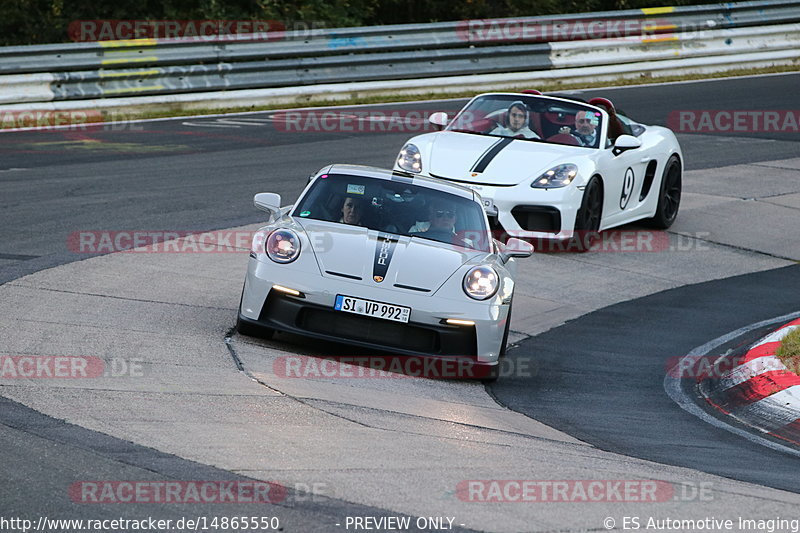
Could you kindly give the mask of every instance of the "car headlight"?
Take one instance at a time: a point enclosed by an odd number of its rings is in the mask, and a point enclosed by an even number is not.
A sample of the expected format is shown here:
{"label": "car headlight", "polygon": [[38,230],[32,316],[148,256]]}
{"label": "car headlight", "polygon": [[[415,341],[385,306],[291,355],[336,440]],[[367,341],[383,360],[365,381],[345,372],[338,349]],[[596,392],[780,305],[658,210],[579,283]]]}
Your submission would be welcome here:
{"label": "car headlight", "polygon": [[398,166],[404,170],[411,172],[418,173],[422,171],[422,166],[421,155],[418,148],[414,144],[408,143],[400,151],[397,162]]}
{"label": "car headlight", "polygon": [[301,248],[300,240],[298,236],[294,231],[287,229],[279,229],[270,233],[265,244],[265,252],[272,261],[283,264],[292,262],[299,256]]}
{"label": "car headlight", "polygon": [[466,294],[470,297],[477,300],[484,300],[493,296],[497,291],[499,284],[499,278],[495,270],[488,266],[475,266],[465,276],[463,282],[463,288]]}
{"label": "car headlight", "polygon": [[557,188],[566,186],[570,184],[578,174],[578,167],[573,164],[562,164],[548,170],[531,183],[531,187],[536,188]]}

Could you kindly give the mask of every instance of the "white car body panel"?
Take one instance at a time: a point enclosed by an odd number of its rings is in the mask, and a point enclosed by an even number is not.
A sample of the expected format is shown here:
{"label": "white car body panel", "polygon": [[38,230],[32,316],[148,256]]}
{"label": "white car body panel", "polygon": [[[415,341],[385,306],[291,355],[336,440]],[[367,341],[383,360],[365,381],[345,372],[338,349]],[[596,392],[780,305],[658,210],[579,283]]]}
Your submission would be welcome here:
{"label": "white car body panel", "polygon": [[[300,219],[297,222],[307,234],[327,235],[324,239],[311,243],[322,277],[337,278],[332,272],[356,276],[366,279],[370,279],[377,244],[378,232],[362,227],[356,227],[322,221]],[[423,242],[407,237],[402,237],[395,248],[384,282],[427,289],[431,291],[428,296],[433,295],[452,274],[457,269],[471,259],[483,255],[482,252],[466,252],[453,247],[436,246],[429,242]],[[424,264],[436,265],[435,269],[419,268]]]}
{"label": "white car body panel", "polygon": [[[432,137],[430,145],[430,165],[429,174],[436,176],[446,176],[455,179],[463,179],[470,176],[471,168],[483,153],[498,141],[498,137],[482,136],[455,132],[443,131],[444,132],[427,134]],[[531,159],[536,160],[534,171],[540,168],[550,168],[552,163],[558,162],[561,158],[574,152],[571,146],[548,145],[520,140],[513,142],[503,150],[501,159],[495,158],[480,177],[479,183],[490,185],[514,185],[521,181],[520,171],[531,166]],[[472,157],[465,157],[465,154],[476,154]]]}
{"label": "white car body panel", "polygon": [[[498,223],[511,236],[532,239],[567,239],[573,235],[576,217],[583,197],[583,189],[593,176],[600,176],[603,186],[603,210],[599,229],[603,230],[655,216],[663,172],[671,156],[678,156],[682,166],[683,156],[674,133],[665,127],[636,125],[645,129],[637,138],[643,143],[640,147],[617,154],[607,141],[609,116],[604,108],[559,98],[542,96],[512,95],[521,98],[533,98],[586,106],[602,117],[599,148],[512,139],[491,160],[486,167],[476,173],[476,164],[501,137],[446,130],[418,135],[406,141],[417,147],[421,156],[421,175],[445,179],[473,189],[481,196],[489,216],[496,217]],[[561,223],[556,231],[531,231],[522,227],[512,214],[512,210],[519,206],[547,207],[559,210]],[[532,183],[547,170],[565,162],[577,165],[579,172],[574,181],[565,187],[544,189],[531,187]],[[646,169],[651,161],[656,161],[655,172],[647,195],[640,199]],[[493,93],[474,97],[465,108],[481,97],[508,96],[513,93]],[[394,168],[402,171],[396,158]]]}
{"label": "white car body panel", "polygon": [[[269,299],[275,297],[292,300],[292,305],[313,307],[322,310],[333,310],[337,294],[412,308],[409,325],[442,329],[459,327],[443,325],[443,320],[449,318],[474,321],[475,343],[474,361],[493,366],[498,361],[514,288],[515,258],[504,262],[494,245],[491,251],[475,250],[405,235],[399,235],[384,279],[380,282],[373,281],[373,268],[380,236],[388,233],[358,226],[349,226],[343,223],[292,216],[293,208],[282,208],[280,217],[258,230],[251,252],[239,312],[240,319],[252,324],[348,343],[348,339],[316,334],[291,325],[283,327],[281,321],[264,320]],[[287,265],[274,262],[263,249],[266,236],[276,229],[292,229],[300,239],[301,250],[297,259]],[[475,265],[489,265],[498,273],[499,285],[496,294],[482,302],[466,295],[462,286],[465,275]],[[476,204],[475,210],[483,216],[478,197],[468,190],[451,184],[423,178],[414,180],[414,184],[456,194]],[[314,179],[324,174],[391,175],[391,171],[380,171],[366,167],[335,165],[321,170]],[[302,299],[275,293],[275,284],[301,291]],[[299,203],[313,186],[313,178],[298,201]],[[397,353],[410,353],[386,347]]]}

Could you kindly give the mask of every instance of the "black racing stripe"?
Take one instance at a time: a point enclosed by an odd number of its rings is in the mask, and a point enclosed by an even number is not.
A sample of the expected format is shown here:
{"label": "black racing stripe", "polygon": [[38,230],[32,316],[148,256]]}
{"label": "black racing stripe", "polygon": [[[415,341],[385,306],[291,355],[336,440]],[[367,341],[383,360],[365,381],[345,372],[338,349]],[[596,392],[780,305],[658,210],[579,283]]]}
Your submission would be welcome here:
{"label": "black racing stripe", "polygon": [[500,152],[514,140],[513,138],[504,138],[499,141],[490,147],[476,163],[471,170],[473,172],[482,173],[499,152]]}
{"label": "black racing stripe", "polygon": [[497,141],[493,144],[488,147],[481,155],[473,166],[470,170],[471,170],[473,173],[475,168],[484,157],[495,147],[502,139]]}
{"label": "black racing stripe", "polygon": [[380,284],[385,278],[396,246],[398,242],[398,238],[392,234],[384,233],[379,233],[376,245],[373,268],[373,280]]}

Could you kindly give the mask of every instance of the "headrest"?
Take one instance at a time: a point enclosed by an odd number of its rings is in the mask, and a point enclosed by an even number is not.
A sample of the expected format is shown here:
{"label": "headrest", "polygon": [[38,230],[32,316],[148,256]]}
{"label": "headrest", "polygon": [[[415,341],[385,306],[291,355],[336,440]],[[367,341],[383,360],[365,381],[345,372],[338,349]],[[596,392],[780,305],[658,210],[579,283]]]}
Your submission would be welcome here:
{"label": "headrest", "polygon": [[605,98],[600,97],[596,97],[589,100],[587,104],[606,108],[604,109],[611,115],[615,115],[616,111],[614,106],[611,101]]}

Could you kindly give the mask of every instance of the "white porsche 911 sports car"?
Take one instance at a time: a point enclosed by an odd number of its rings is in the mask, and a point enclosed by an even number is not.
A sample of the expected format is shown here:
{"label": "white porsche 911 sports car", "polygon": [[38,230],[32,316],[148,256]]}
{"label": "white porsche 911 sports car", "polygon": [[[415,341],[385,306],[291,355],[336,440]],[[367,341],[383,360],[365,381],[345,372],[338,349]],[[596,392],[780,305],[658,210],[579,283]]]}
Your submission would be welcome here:
{"label": "white porsche 911 sports car", "polygon": [[281,208],[279,194],[257,193],[254,205],[271,213],[269,224],[258,231],[254,239],[238,315],[237,329],[244,334],[270,337],[275,329],[399,354],[466,357],[481,367],[493,369],[505,351],[514,285],[515,257],[531,256],[531,244],[513,239],[505,245],[492,239],[480,199],[472,190],[439,180],[362,166],[334,165],[321,169],[308,183],[295,205]]}
{"label": "white porsche 911 sports car", "polygon": [[591,233],[647,218],[653,226],[664,229],[674,223],[680,203],[683,160],[680,147],[673,132],[666,128],[639,124],[617,112],[610,101],[599,97],[586,102],[570,98],[545,96],[535,90],[522,93],[497,93],[477,95],[451,120],[443,113],[434,113],[429,120],[444,130],[415,136],[404,145],[395,162],[395,169],[447,180],[470,188],[480,193],[493,228],[519,238],[563,240],[573,237],[575,231]]}

